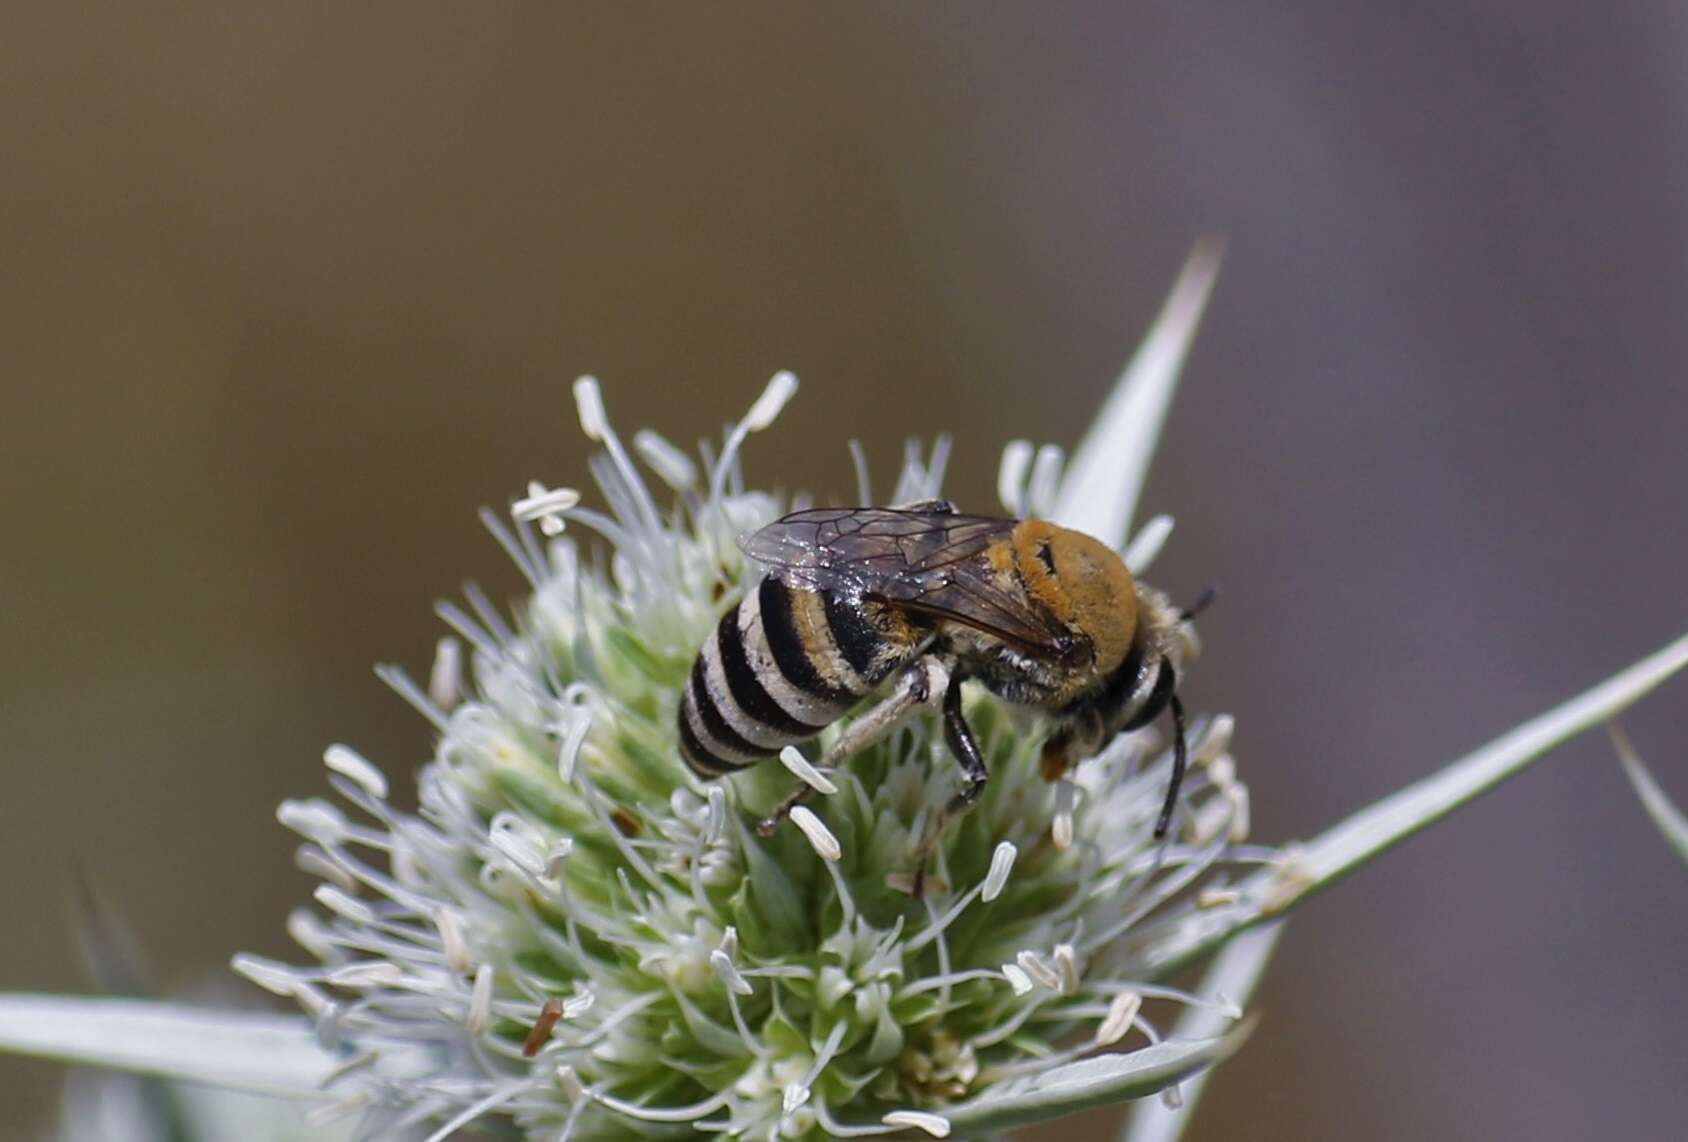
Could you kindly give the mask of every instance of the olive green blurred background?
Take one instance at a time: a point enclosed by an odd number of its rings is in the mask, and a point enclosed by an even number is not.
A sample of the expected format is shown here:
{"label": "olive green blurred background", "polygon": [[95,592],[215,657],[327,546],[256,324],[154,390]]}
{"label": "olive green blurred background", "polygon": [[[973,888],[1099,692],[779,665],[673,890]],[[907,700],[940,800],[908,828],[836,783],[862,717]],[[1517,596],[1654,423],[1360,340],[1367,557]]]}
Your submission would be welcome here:
{"label": "olive green blurred background", "polygon": [[[799,398],[747,455],[752,479],[847,494],[852,435],[888,475],[906,434],[956,433],[953,492],[990,508],[997,452],[1009,437],[1075,441],[1203,227],[1229,233],[1229,259],[1144,504],[1180,521],[1154,578],[1180,597],[1219,584],[1191,702],[1234,712],[1260,839],[1301,837],[1662,644],[1685,628],[1688,211],[1688,8],[1665,0],[1612,7],[1519,1],[1436,5],[877,5],[699,7],[436,5],[35,6],[0,16],[0,869],[0,989],[83,988],[69,923],[75,862],[138,930],[163,985],[198,988],[239,948],[284,954],[283,914],[307,893],[272,805],[319,789],[320,748],[345,739],[403,776],[426,756],[424,726],[368,673],[377,659],[425,670],[438,629],[429,605],[471,575],[504,594],[515,585],[473,509],[506,502],[529,476],[560,484],[585,477],[568,382],[596,373],[616,422],[690,442],[743,410],[776,368],[802,376]],[[1637,809],[1603,739],[1591,737],[1310,905],[1293,923],[1261,997],[1265,1023],[1214,1085],[1198,1139],[1667,1138],[1687,1115],[1688,878]],[[1688,799],[1688,683],[1676,682],[1634,715],[1629,727],[1669,788]],[[0,1058],[1,1131],[31,1132],[54,1097],[57,1068]]]}

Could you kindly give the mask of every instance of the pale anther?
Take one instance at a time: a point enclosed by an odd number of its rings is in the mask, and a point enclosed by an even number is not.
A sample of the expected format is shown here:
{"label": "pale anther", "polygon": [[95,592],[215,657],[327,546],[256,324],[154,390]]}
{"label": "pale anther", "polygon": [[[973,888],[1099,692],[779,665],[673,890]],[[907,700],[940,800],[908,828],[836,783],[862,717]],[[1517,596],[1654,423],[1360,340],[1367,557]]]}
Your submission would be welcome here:
{"label": "pale anther", "polygon": [[1056,944],[1053,953],[1053,957],[1059,978],[1060,990],[1063,994],[1072,995],[1078,991],[1080,980],[1080,974],[1074,947],[1070,944]]}
{"label": "pale anther", "polygon": [[1213,718],[1209,727],[1193,754],[1191,761],[1195,767],[1207,767],[1223,754],[1229,746],[1234,732],[1235,721],[1232,715],[1220,714]]}
{"label": "pale anther", "polygon": [[477,970],[474,979],[466,1022],[469,1031],[476,1036],[483,1035],[490,1027],[492,1013],[491,1009],[493,989],[493,967],[489,964],[483,964]]}
{"label": "pale anther", "polygon": [[1019,966],[1031,979],[1048,990],[1057,991],[1061,989],[1061,977],[1033,951],[1026,950],[1019,953],[1016,959]]}
{"label": "pale anther", "polygon": [[747,996],[753,994],[753,988],[738,970],[731,957],[721,949],[710,951],[709,958],[712,969],[728,988],[736,994]]}
{"label": "pale anther", "polygon": [[377,800],[385,800],[389,791],[385,777],[377,767],[348,746],[337,743],[329,746],[324,752],[323,759],[326,767],[331,771],[346,777],[357,784]]}
{"label": "pale anther", "polygon": [[1002,965],[1001,971],[1010,984],[1015,995],[1023,995],[1031,991],[1034,986],[1028,974],[1017,965],[1012,963],[1006,963]]}
{"label": "pale anther", "polygon": [[430,673],[428,691],[430,698],[445,711],[455,707],[461,698],[462,665],[463,659],[461,645],[455,637],[446,636],[438,640]]}
{"label": "pale anther", "polygon": [[789,371],[779,371],[771,378],[764,391],[751,408],[742,423],[750,431],[761,431],[770,425],[798,388],[798,378]]}
{"label": "pale anther", "polygon": [[810,1099],[811,1093],[810,1088],[794,1082],[786,1084],[782,1092],[782,1114],[789,1116]]}
{"label": "pale anther", "polygon": [[837,793],[837,786],[811,763],[797,747],[788,745],[780,751],[779,758],[782,764],[793,774],[812,788],[824,795],[830,796]]}
{"label": "pale anther", "polygon": [[277,806],[276,817],[279,823],[293,831],[326,847],[342,844],[347,839],[349,826],[345,817],[337,808],[325,801],[314,799],[285,799]]}
{"label": "pale anther", "polygon": [[577,411],[583,432],[592,442],[601,442],[607,434],[608,423],[598,383],[595,378],[588,375],[579,378],[574,382],[573,393],[577,407]]}
{"label": "pale anther", "polygon": [[690,458],[660,435],[649,429],[639,429],[633,437],[634,448],[649,467],[674,491],[685,491],[694,487],[696,482],[696,468]]}
{"label": "pale anther", "polygon": [[939,1115],[923,1111],[907,1110],[900,1110],[885,1114],[881,1120],[885,1125],[917,1128],[934,1137],[943,1138],[949,1135],[951,1127],[947,1119]]}
{"label": "pale anther", "polygon": [[986,902],[994,901],[1001,893],[1006,884],[1016,859],[1017,849],[1011,842],[1003,841],[998,843],[993,853],[991,862],[982,890],[981,899]]}
{"label": "pale anther", "polygon": [[290,966],[249,954],[238,954],[231,959],[231,969],[261,987],[280,996],[289,997],[294,995],[298,981],[295,970]]}
{"label": "pale anther", "polygon": [[817,853],[825,860],[835,862],[841,859],[842,849],[838,841],[828,828],[812,811],[801,805],[791,809],[790,817],[792,821],[803,833]]}
{"label": "pale anther", "polygon": [[1074,839],[1074,806],[1077,788],[1073,782],[1064,778],[1056,783],[1055,796],[1056,804],[1051,826],[1052,841],[1057,849],[1065,850],[1071,847]]}
{"label": "pale anther", "polygon": [[350,964],[335,968],[328,973],[325,980],[331,985],[352,989],[395,985],[403,980],[403,972],[397,965],[387,961],[370,961]]}
{"label": "pale anther", "polygon": [[346,919],[363,924],[373,924],[377,919],[375,911],[367,904],[353,897],[348,893],[331,884],[323,884],[316,887],[313,891],[314,898],[325,907]]}
{"label": "pale anther", "polygon": [[1129,1032],[1142,1005],[1142,998],[1138,993],[1127,990],[1116,994],[1110,1004],[1107,1014],[1095,1032],[1095,1043],[1099,1046],[1110,1046],[1119,1041]]}
{"label": "pale anther", "polygon": [[462,933],[461,921],[456,912],[449,908],[441,907],[435,912],[434,921],[441,937],[442,949],[451,970],[460,973],[466,972],[472,964],[470,953]]}

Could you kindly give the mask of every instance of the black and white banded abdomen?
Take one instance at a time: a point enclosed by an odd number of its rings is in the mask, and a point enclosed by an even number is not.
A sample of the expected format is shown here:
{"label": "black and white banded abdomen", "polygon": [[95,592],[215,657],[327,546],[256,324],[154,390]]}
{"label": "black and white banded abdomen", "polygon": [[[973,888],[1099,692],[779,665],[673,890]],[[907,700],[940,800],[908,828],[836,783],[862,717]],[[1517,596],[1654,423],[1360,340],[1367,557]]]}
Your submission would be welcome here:
{"label": "black and white banded abdomen", "polygon": [[738,606],[726,613],[700,649],[680,704],[678,724],[682,755],[687,765],[702,778],[715,778],[775,756],[782,747],[811,738],[850,709],[910,655],[889,640],[857,607],[829,594],[791,587],[769,575],[748,592]]}

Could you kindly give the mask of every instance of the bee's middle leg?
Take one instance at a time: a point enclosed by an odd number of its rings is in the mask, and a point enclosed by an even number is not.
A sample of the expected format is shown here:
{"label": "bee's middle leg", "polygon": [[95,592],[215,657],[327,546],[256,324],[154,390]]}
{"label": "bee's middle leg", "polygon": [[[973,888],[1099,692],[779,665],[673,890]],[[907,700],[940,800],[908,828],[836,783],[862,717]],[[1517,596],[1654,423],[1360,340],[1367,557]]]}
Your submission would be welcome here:
{"label": "bee's middle leg", "polygon": [[[936,657],[926,656],[905,667],[891,695],[867,711],[848,725],[817,763],[821,769],[835,769],[850,757],[879,741],[921,710],[943,701],[953,687],[947,666]],[[802,784],[771,814],[758,824],[759,835],[769,836],[790,811],[813,794],[812,786]]]}
{"label": "bee's middle leg", "polygon": [[946,744],[963,771],[964,787],[952,797],[942,812],[932,819],[918,845],[916,852],[916,866],[911,895],[918,900],[924,897],[925,879],[931,854],[949,823],[969,810],[983,792],[988,781],[989,772],[976,739],[965,719],[961,705],[961,678],[952,678],[945,693],[943,718]]}

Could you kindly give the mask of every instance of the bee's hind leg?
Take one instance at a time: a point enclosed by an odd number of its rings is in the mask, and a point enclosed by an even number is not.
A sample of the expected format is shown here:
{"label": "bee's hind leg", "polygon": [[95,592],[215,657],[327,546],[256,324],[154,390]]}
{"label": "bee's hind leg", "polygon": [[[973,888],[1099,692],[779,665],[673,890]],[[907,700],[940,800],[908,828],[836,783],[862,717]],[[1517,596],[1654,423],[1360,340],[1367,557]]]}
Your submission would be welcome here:
{"label": "bee's hind leg", "polygon": [[975,737],[965,719],[961,706],[961,678],[951,678],[944,697],[944,727],[946,744],[963,771],[964,787],[952,797],[942,812],[931,821],[916,851],[917,863],[911,893],[916,900],[923,898],[927,868],[932,852],[948,824],[969,810],[983,792],[988,781],[989,772]]}
{"label": "bee's hind leg", "polygon": [[[850,757],[879,741],[921,710],[944,700],[953,687],[948,668],[936,657],[926,655],[903,669],[893,693],[849,724],[817,763],[820,769],[835,769]],[[771,814],[759,823],[757,830],[761,836],[769,836],[792,810],[815,792],[807,783],[801,783],[791,795]]]}

